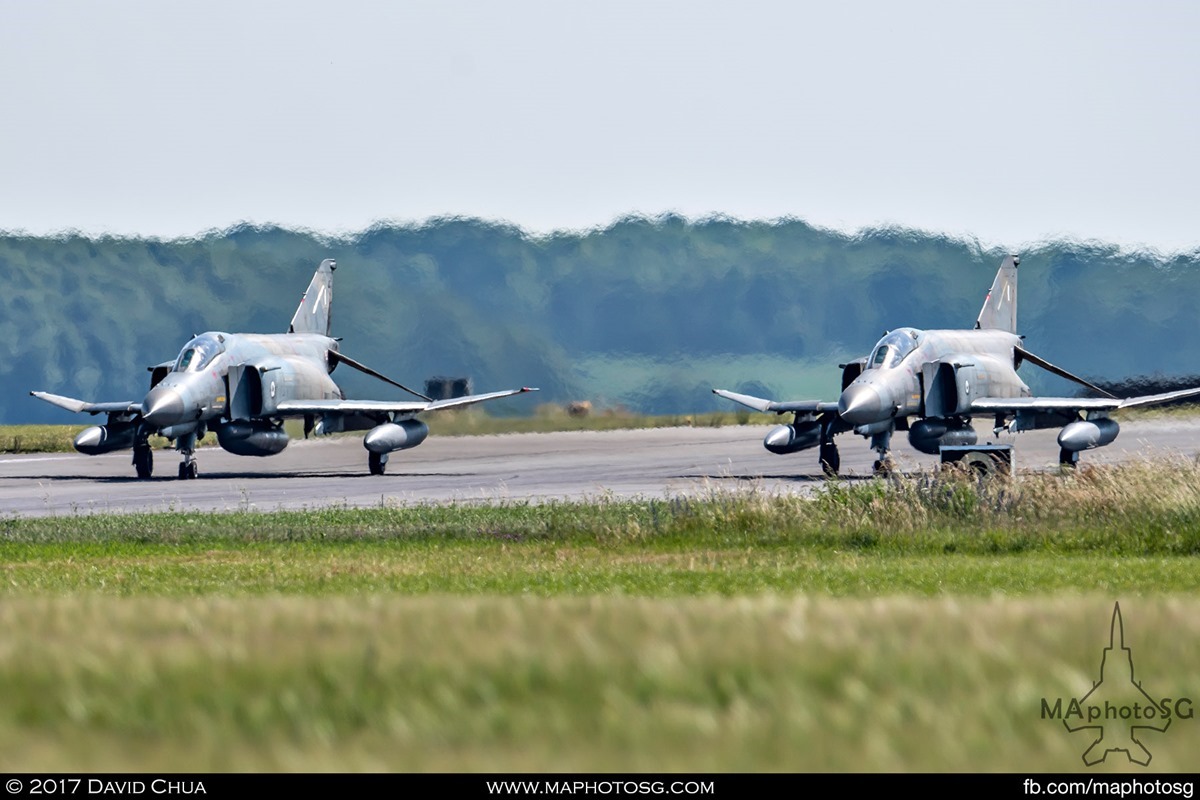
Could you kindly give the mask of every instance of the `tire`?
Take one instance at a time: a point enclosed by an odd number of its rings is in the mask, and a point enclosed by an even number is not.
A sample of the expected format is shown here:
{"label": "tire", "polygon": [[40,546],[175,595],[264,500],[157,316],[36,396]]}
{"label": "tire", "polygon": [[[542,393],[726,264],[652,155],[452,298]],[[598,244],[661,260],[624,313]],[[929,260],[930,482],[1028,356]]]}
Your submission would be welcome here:
{"label": "tire", "polygon": [[369,454],[369,470],[371,475],[384,475],[387,460],[386,455],[378,454],[373,452]]}
{"label": "tire", "polygon": [[148,445],[143,447],[135,446],[133,461],[138,479],[147,479],[151,477],[153,469],[153,455],[152,450]]}
{"label": "tire", "polygon": [[840,469],[840,455],[836,444],[831,443],[827,444],[821,443],[819,453],[819,463],[824,474],[828,477],[836,477]]}

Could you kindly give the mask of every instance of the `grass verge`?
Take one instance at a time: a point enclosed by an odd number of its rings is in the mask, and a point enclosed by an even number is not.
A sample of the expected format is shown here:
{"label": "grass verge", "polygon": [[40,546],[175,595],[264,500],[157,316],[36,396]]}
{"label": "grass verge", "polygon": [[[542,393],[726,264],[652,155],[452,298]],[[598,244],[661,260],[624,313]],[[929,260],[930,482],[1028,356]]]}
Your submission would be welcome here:
{"label": "grass verge", "polygon": [[[744,492],[649,502],[319,510],[305,513],[161,514],[0,520],[0,768],[17,771],[922,771],[1081,771],[1090,736],[1042,716],[1042,700],[1080,698],[1098,678],[1114,602],[1120,601],[1137,679],[1154,697],[1193,698],[1200,686],[1200,466],[1182,462],[1082,468],[1071,475],[1027,474],[1012,482],[982,483],[956,472],[885,481],[835,482],[812,498]],[[1200,721],[1176,717],[1166,732],[1143,732],[1154,770],[1190,771],[1200,742]],[[1115,753],[1103,770],[1140,769]]]}

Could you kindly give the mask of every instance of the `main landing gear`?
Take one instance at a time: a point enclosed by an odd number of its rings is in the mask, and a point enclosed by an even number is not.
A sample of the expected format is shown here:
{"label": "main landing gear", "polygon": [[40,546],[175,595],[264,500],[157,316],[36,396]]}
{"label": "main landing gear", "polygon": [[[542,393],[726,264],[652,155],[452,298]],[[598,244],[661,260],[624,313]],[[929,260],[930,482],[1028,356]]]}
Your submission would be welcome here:
{"label": "main landing gear", "polygon": [[133,449],[133,463],[138,479],[146,479],[150,478],[153,470],[153,453],[147,436],[140,434],[136,437]]}
{"label": "main landing gear", "polygon": [[384,475],[386,464],[388,459],[388,455],[371,452],[369,454],[369,470],[371,475]]}
{"label": "main landing gear", "polygon": [[837,477],[840,467],[840,457],[838,449],[834,441],[821,441],[819,448],[819,463],[824,474],[828,477]]}

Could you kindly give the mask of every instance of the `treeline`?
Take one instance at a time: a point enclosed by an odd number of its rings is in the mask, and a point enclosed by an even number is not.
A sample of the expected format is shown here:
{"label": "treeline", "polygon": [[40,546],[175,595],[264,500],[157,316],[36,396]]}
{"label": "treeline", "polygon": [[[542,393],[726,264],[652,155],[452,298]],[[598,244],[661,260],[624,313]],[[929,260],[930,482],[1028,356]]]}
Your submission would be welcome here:
{"label": "treeline", "polygon": [[[470,219],[438,219],[423,224],[382,226],[339,239],[299,230],[242,226],[192,239],[169,240],[80,236],[34,237],[0,233],[0,376],[0,423],[67,421],[69,415],[27,396],[31,388],[100,400],[141,399],[148,382],[147,366],[173,359],[187,337],[206,330],[282,332],[317,264],[326,256],[338,259],[332,326],[346,353],[410,385],[433,376],[469,376],[476,392],[531,384],[543,390],[533,403],[518,397],[500,410],[527,414],[538,403],[583,400],[650,413],[684,413],[725,407],[708,391],[713,385],[805,398],[836,396],[839,361],[865,354],[885,330],[906,324],[926,328],[971,326],[1003,253],[960,240],[888,228],[851,236],[816,228],[801,221],[749,222],[718,218],[696,221],[669,216],[624,219],[602,229],[533,237],[515,227]],[[1195,302],[1200,295],[1200,251],[1166,257],[1093,243],[1056,242],[1021,254],[1019,320],[1029,349],[1074,372],[1109,381],[1200,372],[1200,334],[1195,323]],[[396,391],[367,377],[337,373],[351,397],[393,397]],[[1030,384],[1073,393],[1073,387],[1030,373]]]}

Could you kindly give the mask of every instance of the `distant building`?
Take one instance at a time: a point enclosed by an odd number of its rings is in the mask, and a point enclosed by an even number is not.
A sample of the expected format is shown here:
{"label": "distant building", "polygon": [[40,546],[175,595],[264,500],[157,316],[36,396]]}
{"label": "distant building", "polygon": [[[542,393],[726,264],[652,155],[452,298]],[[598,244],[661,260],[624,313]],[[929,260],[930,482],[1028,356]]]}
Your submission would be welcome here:
{"label": "distant building", "polygon": [[435,400],[448,399],[470,395],[472,391],[472,383],[470,377],[452,377],[436,376],[425,380],[425,394]]}

